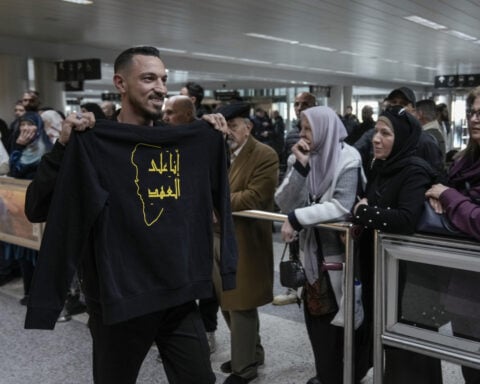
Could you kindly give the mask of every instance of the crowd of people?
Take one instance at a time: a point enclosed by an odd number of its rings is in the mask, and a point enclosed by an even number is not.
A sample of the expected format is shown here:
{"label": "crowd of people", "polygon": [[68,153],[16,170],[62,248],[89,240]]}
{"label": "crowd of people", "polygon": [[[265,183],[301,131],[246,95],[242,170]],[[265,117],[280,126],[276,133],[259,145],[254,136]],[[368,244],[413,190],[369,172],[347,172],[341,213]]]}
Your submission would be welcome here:
{"label": "crowd of people", "polygon": [[[26,328],[49,329],[86,309],[93,343],[93,377],[96,384],[133,384],[151,344],[156,343],[169,383],[215,383],[209,355],[214,352],[219,307],[230,332],[230,359],[219,367],[227,375],[224,384],[243,384],[254,380],[267,359],[262,343],[258,308],[268,303],[284,305],[299,301],[297,289],[273,297],[274,263],[271,222],[231,216],[231,211],[252,210],[273,211],[276,207],[287,216],[280,231],[285,243],[300,242],[307,281],[302,290],[305,323],[315,363],[315,375],[306,384],[339,384],[343,382],[343,327],[334,324],[342,294],[342,264],[345,260],[344,238],[335,231],[315,227],[320,223],[350,220],[363,229],[356,244],[357,276],[363,287],[364,320],[355,333],[355,382],[359,384],[373,365],[373,299],[374,229],[399,234],[413,234],[427,198],[437,212],[443,212],[460,231],[480,241],[480,87],[471,91],[467,99],[468,146],[454,155],[452,167],[447,167],[449,124],[444,107],[431,100],[417,100],[413,91],[405,86],[389,92],[375,122],[372,105],[363,107],[361,123],[348,106],[343,117],[327,106],[318,106],[315,95],[303,91],[294,100],[296,119],[289,131],[277,110],[271,116],[260,107],[251,115],[251,105],[240,100],[221,106],[211,114],[202,105],[203,87],[189,81],[178,95],[167,98],[165,66],[156,47],[136,47],[125,50],[116,58],[114,84],[121,97],[120,110],[112,102],[82,104],[79,112],[65,116],[59,111],[40,107],[40,94],[27,90],[14,106],[15,121],[0,128],[8,176],[32,180],[26,191],[25,212],[31,222],[47,222],[40,252],[3,242],[0,256],[0,285],[21,274],[24,285],[23,305],[27,305]],[[387,346],[385,353],[385,383],[442,383],[440,360]],[[444,304],[450,310],[454,334],[480,341],[478,322],[479,303],[474,301],[478,278],[472,271],[454,270],[447,289],[474,306],[466,309],[453,301]],[[463,366],[463,374],[467,384],[479,384],[480,371]],[[322,308],[322,299],[329,295],[337,305]],[[104,167],[94,167],[99,160]]]}

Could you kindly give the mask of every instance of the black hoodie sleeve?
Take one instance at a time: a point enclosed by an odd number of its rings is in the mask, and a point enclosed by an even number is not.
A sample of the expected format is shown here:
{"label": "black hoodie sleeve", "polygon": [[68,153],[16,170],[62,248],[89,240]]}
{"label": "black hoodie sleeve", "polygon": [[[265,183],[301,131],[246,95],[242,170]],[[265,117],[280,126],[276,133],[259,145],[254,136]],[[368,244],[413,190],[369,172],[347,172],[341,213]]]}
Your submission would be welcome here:
{"label": "black hoodie sleeve", "polygon": [[47,221],[46,220],[56,182],[65,151],[65,147],[61,144],[56,142],[51,151],[44,155],[38,167],[34,178],[27,188],[25,203],[25,213],[28,220],[34,223]]}

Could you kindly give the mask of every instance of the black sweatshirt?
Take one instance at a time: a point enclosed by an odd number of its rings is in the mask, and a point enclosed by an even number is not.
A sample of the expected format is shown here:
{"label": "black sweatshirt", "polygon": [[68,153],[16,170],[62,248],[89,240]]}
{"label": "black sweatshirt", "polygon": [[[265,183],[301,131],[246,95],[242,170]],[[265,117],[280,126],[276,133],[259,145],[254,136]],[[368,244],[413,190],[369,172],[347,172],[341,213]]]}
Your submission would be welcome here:
{"label": "black sweatshirt", "polygon": [[[230,207],[230,200],[223,137],[202,120],[186,126],[144,127],[99,120],[94,129],[80,134],[73,134],[64,154],[47,217],[47,223],[32,284],[25,325],[25,328],[52,329],[63,306],[68,287],[78,266],[87,301],[91,310],[100,310],[107,325],[172,307],[199,298],[210,297],[212,290],[212,223],[213,211],[217,211],[222,228],[222,252],[221,269],[224,290],[235,288],[237,252]],[[33,201],[27,204],[27,216],[39,219],[42,212],[32,212],[40,205]],[[27,199],[35,200],[35,194],[27,192]],[[33,183],[36,188],[42,188],[37,178]],[[51,162],[52,176],[55,172],[55,162]],[[43,188],[48,193],[48,183],[44,183]]]}

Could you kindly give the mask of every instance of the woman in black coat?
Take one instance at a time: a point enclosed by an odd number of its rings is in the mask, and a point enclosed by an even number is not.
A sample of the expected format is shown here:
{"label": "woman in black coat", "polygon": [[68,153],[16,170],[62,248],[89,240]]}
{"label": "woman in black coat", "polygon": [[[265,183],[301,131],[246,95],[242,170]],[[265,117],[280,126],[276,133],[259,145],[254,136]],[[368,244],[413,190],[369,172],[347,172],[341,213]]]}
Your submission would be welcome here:
{"label": "woman in black coat", "polygon": [[[373,140],[374,157],[365,195],[354,208],[354,221],[365,228],[359,241],[360,255],[359,264],[364,293],[363,298],[365,313],[364,323],[357,332],[356,361],[357,366],[367,372],[372,365],[373,327],[373,260],[374,256],[373,233],[375,229],[398,234],[411,234],[415,232],[416,224],[422,213],[426,191],[432,183],[434,176],[430,166],[424,161],[414,155],[422,129],[420,123],[400,106],[389,107],[380,115],[376,124]],[[408,351],[386,347],[385,352],[385,383],[433,383],[438,384],[442,382],[440,361]]]}

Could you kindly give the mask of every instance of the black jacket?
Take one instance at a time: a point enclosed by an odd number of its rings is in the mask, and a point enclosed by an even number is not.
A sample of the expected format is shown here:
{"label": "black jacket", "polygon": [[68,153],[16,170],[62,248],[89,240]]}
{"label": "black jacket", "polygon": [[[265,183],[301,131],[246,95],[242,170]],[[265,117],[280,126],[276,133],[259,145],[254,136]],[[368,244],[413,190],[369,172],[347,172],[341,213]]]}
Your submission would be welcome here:
{"label": "black jacket", "polygon": [[[66,149],[54,189],[39,258],[32,284],[25,328],[52,329],[61,310],[73,275],[78,265],[87,303],[91,310],[101,311],[105,323],[110,324],[175,306],[199,298],[210,297],[212,289],[212,213],[214,208],[221,220],[223,235],[221,269],[224,289],[234,289],[237,253],[230,208],[230,200],[223,137],[201,120],[187,126],[155,128],[134,126],[105,120],[98,122],[94,129],[81,134],[74,134]],[[40,201],[52,194],[51,184],[38,178],[43,175],[53,181],[61,149],[57,146],[52,154],[42,161],[42,168],[27,193],[26,214],[31,219],[41,219],[43,214]]]}

